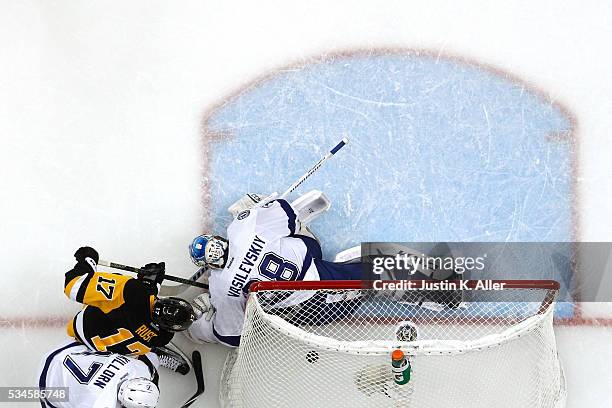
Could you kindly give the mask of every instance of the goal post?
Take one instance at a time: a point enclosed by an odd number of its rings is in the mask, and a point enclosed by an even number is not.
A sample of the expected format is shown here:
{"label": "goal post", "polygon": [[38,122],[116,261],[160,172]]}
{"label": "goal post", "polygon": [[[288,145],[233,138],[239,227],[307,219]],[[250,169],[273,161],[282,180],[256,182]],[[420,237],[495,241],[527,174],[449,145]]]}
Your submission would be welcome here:
{"label": "goal post", "polygon": [[[559,408],[565,405],[565,382],[557,351],[552,322],[555,298],[560,285],[554,281],[497,280],[493,281],[455,281],[440,287],[440,281],[413,281],[412,287],[402,286],[407,281],[397,281],[382,288],[380,282],[349,281],[259,282],[252,285],[247,305],[241,344],[227,359],[222,376],[220,399],[224,407],[375,407],[464,408],[492,407]],[[406,357],[410,380],[404,384],[395,383],[390,354],[400,348]]]}

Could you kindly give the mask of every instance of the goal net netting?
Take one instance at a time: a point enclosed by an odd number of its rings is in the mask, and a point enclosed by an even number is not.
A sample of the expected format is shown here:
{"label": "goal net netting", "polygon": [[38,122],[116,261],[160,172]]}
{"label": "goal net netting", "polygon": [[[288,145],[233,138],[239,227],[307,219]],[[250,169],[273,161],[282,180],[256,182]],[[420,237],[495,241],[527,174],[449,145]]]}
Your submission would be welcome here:
{"label": "goal net netting", "polygon": [[[463,290],[440,289],[376,290],[371,284],[357,281],[329,282],[261,282],[253,286],[247,303],[244,327],[240,347],[230,354],[224,367],[220,395],[222,405],[229,407],[339,407],[500,408],[558,408],[565,405],[565,383],[557,352],[553,327],[554,300],[559,285],[553,281],[495,281],[498,290],[491,289],[491,281],[464,281]],[[392,373],[391,353],[399,347],[407,357],[411,371],[410,381],[403,385],[396,384]]]}

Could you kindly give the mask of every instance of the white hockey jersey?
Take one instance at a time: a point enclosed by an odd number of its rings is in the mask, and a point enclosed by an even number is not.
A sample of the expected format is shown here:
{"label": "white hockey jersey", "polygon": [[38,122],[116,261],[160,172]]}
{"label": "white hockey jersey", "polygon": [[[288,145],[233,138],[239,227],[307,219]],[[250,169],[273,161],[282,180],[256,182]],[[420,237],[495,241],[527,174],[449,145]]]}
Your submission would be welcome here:
{"label": "white hockey jersey", "polygon": [[123,380],[135,378],[145,378],[153,380],[157,375],[156,369],[159,365],[159,361],[155,355],[150,353],[138,360],[122,355],[111,353],[94,352],[81,343],[73,341],[65,344],[44,356],[39,378],[39,388],[43,389],[47,387],[69,387],[69,402],[41,401],[42,407],[67,408],[81,407],[100,408],[121,408],[117,398],[118,387]]}
{"label": "white hockey jersey", "polygon": [[[209,341],[216,341],[232,346],[237,346],[240,340],[249,285],[256,281],[273,281],[320,280],[313,258],[321,258],[321,250],[319,245],[314,239],[296,234],[299,229],[299,221],[294,210],[287,201],[279,199],[262,206],[243,211],[235,218],[228,228],[229,252],[226,267],[221,270],[212,270],[209,280],[211,301],[216,310],[211,327],[206,327],[209,323],[199,320],[190,329],[191,336]],[[211,330],[214,338],[209,337]]]}

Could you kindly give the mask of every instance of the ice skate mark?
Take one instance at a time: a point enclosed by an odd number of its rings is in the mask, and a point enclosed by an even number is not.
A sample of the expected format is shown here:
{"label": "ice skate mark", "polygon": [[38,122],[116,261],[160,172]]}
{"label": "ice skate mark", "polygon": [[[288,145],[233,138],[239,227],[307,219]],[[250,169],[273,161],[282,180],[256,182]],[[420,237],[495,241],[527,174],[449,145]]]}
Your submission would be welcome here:
{"label": "ice skate mark", "polygon": [[[320,76],[321,70],[316,70],[316,65],[334,64],[346,66],[356,63],[355,58],[400,56],[420,58],[417,64],[427,64],[442,67],[449,63],[457,67],[457,71],[450,71],[446,82],[443,76],[425,84],[420,92],[432,101],[445,92],[444,88],[450,86],[459,78],[465,78],[469,81],[480,77],[472,77],[470,71],[476,69],[505,82],[499,92],[505,92],[503,87],[509,86],[514,90],[512,95],[522,95],[516,98],[523,101],[523,96],[544,109],[541,113],[548,116],[553,110],[555,117],[559,114],[565,118],[559,128],[549,132],[545,125],[542,132],[534,132],[530,126],[534,118],[531,102],[526,105],[526,113],[533,113],[522,117],[515,112],[512,125],[516,133],[499,133],[500,103],[488,103],[486,98],[481,105],[482,119],[476,138],[472,139],[478,160],[482,162],[483,169],[470,169],[472,174],[464,173],[463,178],[479,176],[483,172],[499,172],[501,178],[512,173],[513,168],[508,168],[509,172],[499,171],[500,159],[503,165],[504,158],[523,152],[509,150],[506,157],[499,157],[499,147],[495,146],[501,134],[507,139],[526,131],[524,141],[537,140],[551,143],[552,147],[563,149],[564,178],[563,197],[563,216],[554,221],[558,226],[563,219],[568,226],[563,225],[564,239],[575,240],[580,238],[579,201],[576,185],[578,173],[577,153],[578,149],[578,123],[571,111],[557,98],[513,74],[497,67],[463,56],[452,54],[443,48],[432,50],[422,49],[379,48],[375,49],[359,49],[327,53],[309,58],[301,59],[289,65],[272,70],[236,90],[205,111],[202,124],[206,147],[207,166],[215,165],[211,161],[218,146],[237,137],[253,137],[266,143],[268,129],[275,130],[271,123],[282,124],[283,112],[261,109],[257,116],[248,113],[260,103],[266,103],[288,95],[294,96],[296,85],[304,85],[296,98],[302,98],[306,101],[315,100],[317,91],[321,90],[330,95],[319,99],[319,105],[328,106],[332,116],[345,111],[355,127],[363,125],[384,129],[385,122],[369,107],[398,110],[396,119],[404,121],[406,127],[401,128],[403,140],[415,147],[410,152],[418,156],[423,151],[419,145],[418,132],[426,133],[431,123],[423,122],[426,128],[409,128],[410,125],[421,118],[412,114],[419,102],[418,98],[410,98],[411,92],[397,92],[398,99],[393,92],[379,95],[375,93],[361,92],[359,88],[337,86],[336,77]],[[523,197],[510,197],[511,209],[501,216],[507,215],[508,225],[489,224],[485,218],[477,220],[483,231],[459,231],[462,237],[473,240],[487,240],[490,234],[499,235],[508,240],[513,240],[521,234],[533,235],[546,239],[550,237],[545,225],[531,224],[529,214],[533,212],[533,201],[528,201]],[[439,194],[423,181],[428,175],[428,168],[419,168],[412,180],[413,184],[410,190],[414,203],[417,218],[424,218],[423,213],[438,211],[438,218],[430,224],[432,238],[449,230],[446,225],[453,217],[452,213],[436,204]],[[344,201],[337,207],[342,215],[359,223],[371,223],[372,203],[357,201],[358,195],[346,193],[342,196]],[[216,181],[215,168],[205,171],[209,178],[204,197],[208,225],[219,219],[219,207],[212,212],[211,194],[219,194],[213,192],[211,182]],[[554,160],[549,161],[540,151],[535,149],[538,169],[527,177],[526,182],[557,171]],[[547,192],[552,188],[548,178],[533,183],[532,196],[544,201]],[[434,174],[444,180],[451,180],[456,163],[441,163],[447,173],[439,172]],[[377,141],[391,145],[398,140],[390,131],[376,133]],[[395,180],[387,180],[381,187],[385,193],[401,190],[404,185]],[[314,131],[292,142],[303,150],[315,133]],[[225,123],[222,113],[226,107],[230,112],[234,104],[241,107],[230,115],[231,119]],[[256,126],[263,131],[259,134],[245,132],[249,126]],[[356,163],[367,163],[364,157],[354,154],[351,159]],[[457,92],[470,91],[470,87],[459,81]],[[405,59],[398,58],[397,72],[401,72],[401,65]],[[280,173],[283,164],[276,160],[276,171]],[[277,155],[287,157],[288,153],[281,148]],[[384,79],[385,71],[372,69]],[[242,182],[249,176],[243,176],[235,182]],[[291,160],[297,162],[296,158],[290,156],[285,162]],[[514,147],[520,150],[526,146],[517,146],[515,141]],[[250,102],[240,105],[242,98]],[[261,94],[267,95],[269,99],[262,99]],[[358,70],[347,70],[354,74]],[[403,84],[398,82],[396,90]],[[225,186],[223,193],[230,187]],[[495,94],[495,90],[486,91]],[[254,163],[245,163],[254,167]],[[359,202],[358,207],[352,202]],[[314,123],[315,131],[319,130]],[[477,91],[482,88],[474,87]]]}
{"label": "ice skate mark", "polygon": [[558,131],[554,132],[549,132],[546,136],[546,140],[551,142],[552,143],[571,143],[572,141],[572,133],[569,131]]}
{"label": "ice skate mark", "polygon": [[363,103],[372,104],[376,106],[393,106],[406,107],[415,106],[418,102],[394,102],[390,101],[374,100],[362,98],[355,96],[342,92],[324,84],[320,83],[319,84],[331,92],[344,97],[358,101]]}
{"label": "ice skate mark", "polygon": [[203,135],[201,148],[202,154],[202,172],[201,183],[199,187],[201,192],[201,200],[203,209],[201,222],[200,223],[202,231],[209,231],[214,227],[209,209],[211,208],[211,180],[214,176],[212,170],[210,154],[211,154],[210,149],[214,148],[214,143],[220,141],[231,139],[233,137],[231,133],[227,132],[212,131],[207,125],[205,120],[202,126]]}
{"label": "ice skate mark", "polygon": [[[215,131],[211,125],[211,118],[224,107],[230,105],[237,100],[262,86],[268,82],[288,74],[295,74],[313,65],[334,62],[340,62],[350,64],[351,59],[362,57],[406,56],[417,57],[433,61],[437,64],[444,62],[451,62],[469,67],[474,67],[511,82],[520,87],[522,93],[529,93],[536,96],[543,102],[562,113],[567,119],[569,126],[567,130],[551,132],[545,139],[552,142],[559,141],[568,142],[573,153],[571,168],[571,207],[572,231],[570,239],[579,241],[580,235],[580,220],[579,215],[580,201],[576,184],[579,174],[579,168],[576,158],[579,150],[578,125],[576,117],[566,105],[559,101],[557,91],[554,97],[531,82],[525,80],[514,74],[499,67],[476,60],[468,56],[455,54],[442,47],[435,49],[403,48],[399,47],[378,47],[376,48],[360,48],[331,51],[309,57],[299,59],[294,62],[269,71],[231,92],[217,102],[206,109],[203,115],[202,125],[204,143],[213,142],[212,150],[215,141],[226,140],[234,136],[231,131],[223,132]],[[345,97],[349,100],[357,99],[367,104],[377,104],[381,106],[393,106],[402,105],[409,106],[414,102],[398,101],[388,101],[365,98],[345,93],[331,86],[327,86],[329,90]],[[203,204],[210,209],[210,186],[206,181],[203,186]],[[365,120],[375,120],[363,112],[357,112],[352,108],[336,103],[335,107],[360,114]],[[209,152],[205,152],[204,157],[206,163],[203,170],[209,170],[208,156]],[[442,83],[434,83],[430,89],[430,93],[442,86]],[[209,225],[213,221],[205,216],[205,222]]]}

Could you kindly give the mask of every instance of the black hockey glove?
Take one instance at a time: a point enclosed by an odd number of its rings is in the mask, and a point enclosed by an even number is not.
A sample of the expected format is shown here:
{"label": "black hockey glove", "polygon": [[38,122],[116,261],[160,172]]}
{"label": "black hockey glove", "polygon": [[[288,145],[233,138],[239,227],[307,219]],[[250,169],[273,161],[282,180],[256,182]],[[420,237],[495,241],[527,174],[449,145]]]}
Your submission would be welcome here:
{"label": "black hockey glove", "polygon": [[158,263],[149,263],[144,266],[140,268],[142,270],[137,274],[138,279],[147,281],[152,282],[156,284],[161,284],[164,278],[165,274],[165,262]]}
{"label": "black hockey glove", "polygon": [[87,247],[80,247],[74,254],[75,259],[79,262],[84,262],[85,258],[89,258],[93,259],[96,264],[97,264],[99,260],[99,256],[98,252],[94,249],[86,246]]}

